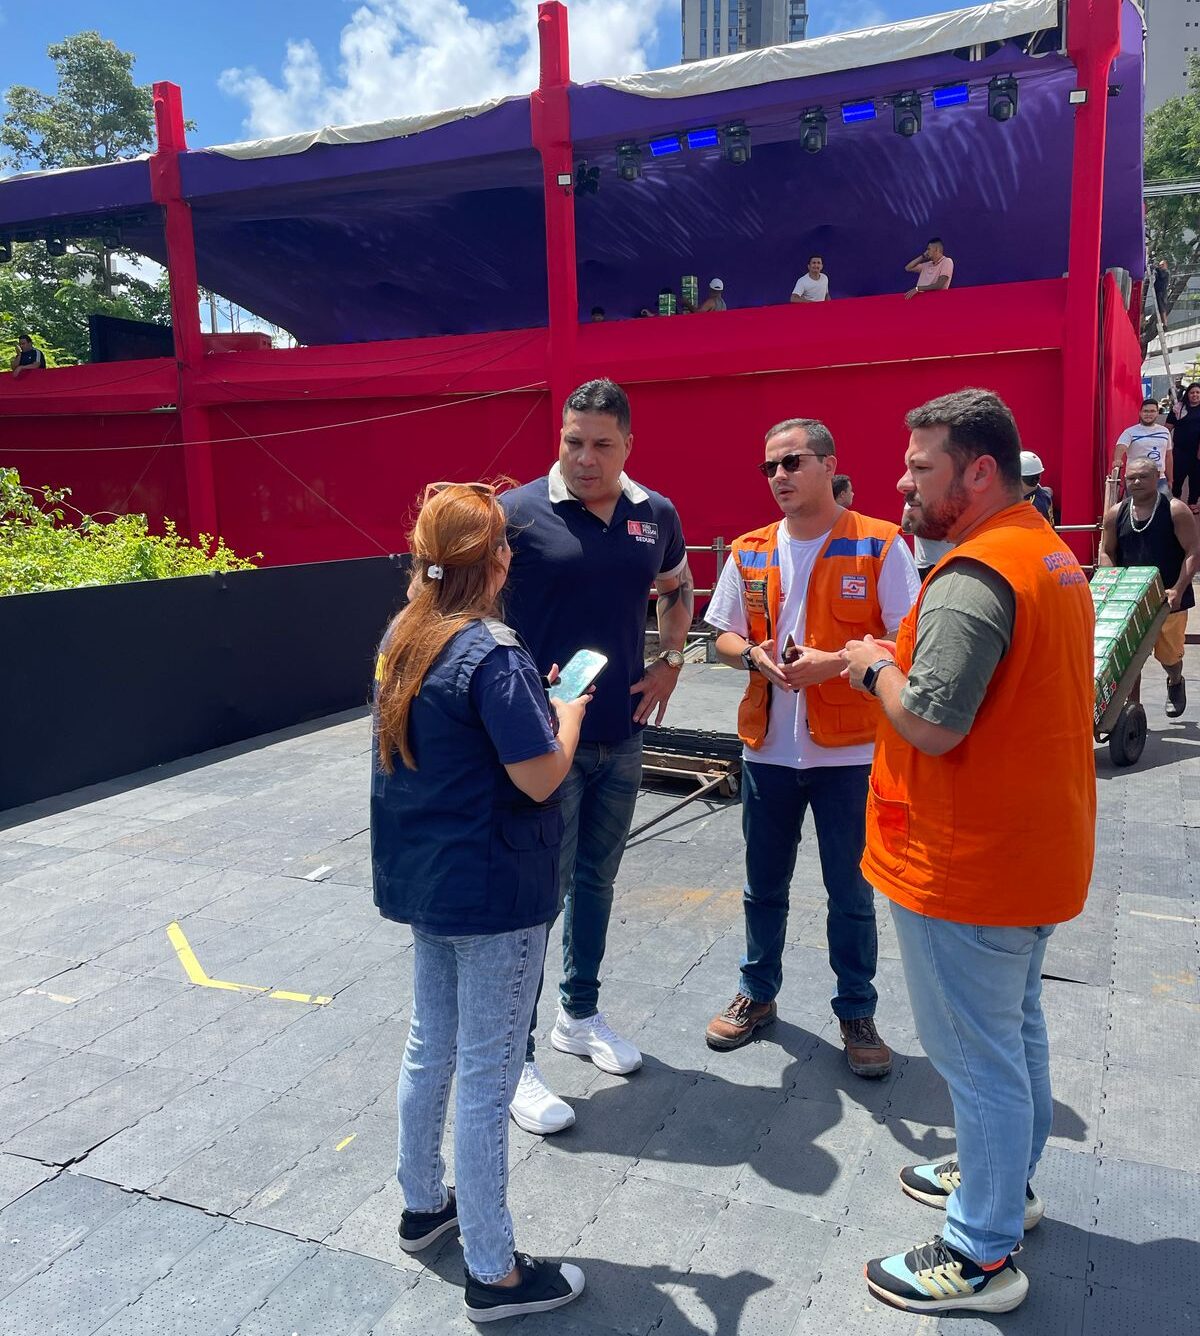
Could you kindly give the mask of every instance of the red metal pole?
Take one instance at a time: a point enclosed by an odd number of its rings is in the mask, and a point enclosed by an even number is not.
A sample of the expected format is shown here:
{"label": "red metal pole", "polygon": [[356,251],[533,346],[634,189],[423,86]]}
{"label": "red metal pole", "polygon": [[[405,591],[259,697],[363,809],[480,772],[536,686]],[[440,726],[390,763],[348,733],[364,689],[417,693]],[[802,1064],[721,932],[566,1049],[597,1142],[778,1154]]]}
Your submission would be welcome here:
{"label": "red metal pole", "polygon": [[578,299],[573,182],[574,171],[569,98],[570,71],[567,10],[560,0],[543,0],[538,9],[540,68],[539,88],[531,95],[532,139],[542,159],[543,170],[549,329],[549,387],[555,406],[560,405],[574,386],[578,316]]}
{"label": "red metal pole", "polygon": [[[1099,305],[1101,237],[1109,70],[1120,46],[1120,0],[1070,0],[1067,16],[1068,53],[1077,70],[1077,88],[1086,92],[1086,100],[1075,107],[1068,273],[1063,354],[1064,455],[1062,485],[1062,520],[1064,524],[1094,524],[1099,510],[1098,444],[1100,369]],[[1096,544],[1085,536],[1073,545],[1079,557],[1091,560]]]}
{"label": "red metal pole", "polygon": [[189,402],[192,378],[200,367],[204,353],[200,322],[198,285],[192,216],[182,193],[179,158],[187,149],[180,87],[165,81],[152,85],[157,145],[149,164],[153,197],[163,208],[175,354],[179,369],[179,416],[184,442],[184,461],[188,509],[187,530],[193,538],[217,534],[216,494],[208,413],[203,407]]}

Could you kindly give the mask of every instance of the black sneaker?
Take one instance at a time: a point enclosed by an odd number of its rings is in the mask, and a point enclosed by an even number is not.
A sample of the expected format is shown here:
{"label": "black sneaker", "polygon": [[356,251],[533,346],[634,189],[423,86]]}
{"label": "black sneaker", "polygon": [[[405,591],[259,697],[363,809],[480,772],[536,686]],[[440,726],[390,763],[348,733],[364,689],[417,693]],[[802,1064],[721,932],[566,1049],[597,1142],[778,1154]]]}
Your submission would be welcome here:
{"label": "black sneaker", "polygon": [[1186,708],[1186,682],[1182,677],[1176,682],[1167,682],[1167,697],[1166,712],[1167,716],[1173,718],[1181,716]]}
{"label": "black sneaker", "polygon": [[1026,1296],[1029,1287],[1027,1278],[1016,1266],[1011,1254],[995,1267],[984,1268],[949,1245],[940,1236],[900,1254],[868,1261],[864,1270],[870,1293],[890,1305],[911,1312],[945,1312],[959,1310],[993,1313],[1007,1312],[1017,1307]]}
{"label": "black sneaker", "polygon": [[465,1295],[465,1310],[468,1317],[477,1324],[548,1311],[561,1307],[577,1298],[584,1288],[585,1280],[581,1269],[569,1263],[559,1263],[518,1253],[514,1262],[521,1272],[521,1280],[516,1286],[509,1288],[481,1283],[468,1272]]}
{"label": "black sneaker", "polygon": [[[938,1209],[946,1209],[947,1198],[960,1186],[961,1176],[957,1157],[942,1162],[919,1164],[903,1168],[899,1174],[902,1191],[911,1198]],[[1044,1202],[1034,1193],[1031,1185],[1027,1183],[1026,1189],[1023,1227],[1026,1232],[1036,1227],[1045,1214]]]}
{"label": "black sneaker", "polygon": [[448,1189],[448,1202],[442,1210],[435,1212],[418,1212],[403,1210],[398,1228],[400,1248],[407,1253],[419,1252],[449,1232],[458,1230],[458,1222],[455,1193],[452,1187]]}

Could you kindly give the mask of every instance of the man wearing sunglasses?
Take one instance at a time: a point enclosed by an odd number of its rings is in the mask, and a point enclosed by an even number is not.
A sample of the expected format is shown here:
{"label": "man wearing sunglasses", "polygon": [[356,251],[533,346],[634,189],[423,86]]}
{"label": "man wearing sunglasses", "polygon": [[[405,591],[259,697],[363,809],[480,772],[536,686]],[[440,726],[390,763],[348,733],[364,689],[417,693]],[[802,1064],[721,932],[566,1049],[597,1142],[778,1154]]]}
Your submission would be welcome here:
{"label": "man wearing sunglasses", "polygon": [[831,1002],[852,1073],[879,1078],[890,1072],[891,1054],[875,1028],[877,943],[873,893],[861,874],[867,783],[879,707],[843,682],[841,651],[848,641],[895,631],[920,589],[911,557],[896,525],[843,508],[833,497],[837,466],[833,439],[824,424],[812,419],[788,419],[767,432],[762,471],[783,518],[737,539],[705,617],[720,633],[715,646],[723,663],[748,672],[749,680],[738,714],[738,731],[744,743],[742,792],[746,866],[744,901],[746,948],[738,990],[729,1006],[709,1023],[705,1040],[715,1050],[737,1049],[776,1017],[791,884],[805,813],[812,806],[828,903],[827,941],[837,989]]}

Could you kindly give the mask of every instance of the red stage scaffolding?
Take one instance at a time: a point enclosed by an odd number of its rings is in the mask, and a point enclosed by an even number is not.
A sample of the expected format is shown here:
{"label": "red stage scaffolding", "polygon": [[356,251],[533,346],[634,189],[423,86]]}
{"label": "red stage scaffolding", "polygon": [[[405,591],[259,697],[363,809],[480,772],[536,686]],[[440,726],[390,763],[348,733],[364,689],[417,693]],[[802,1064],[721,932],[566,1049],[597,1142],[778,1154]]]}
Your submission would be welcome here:
{"label": "red stage scaffolding", "polygon": [[[158,149],[149,162],[152,198],[163,214],[176,357],[65,368],[0,383],[0,461],[18,466],[26,483],[68,485],[81,508],[175,518],[190,532],[220,533],[239,552],[261,551],[270,564],[402,551],[413,499],[426,480],[507,474],[524,481],[546,470],[555,455],[558,407],[574,384],[604,374],[629,387],[634,411],[633,475],[676,500],[692,544],[733,537],[774,510],[755,468],[766,427],[788,416],[820,416],[835,434],[841,467],[854,477],[857,508],[881,515],[896,515],[907,409],[934,395],[972,384],[993,387],[1012,405],[1026,444],[1044,459],[1067,525],[1094,526],[1099,512],[1104,453],[1141,401],[1136,324],[1144,266],[1132,260],[1133,296],[1127,305],[1111,275],[1100,281],[1114,191],[1106,174],[1110,74],[1141,16],[1122,0],[1071,0],[1065,7],[1065,48],[1075,72],[1069,124],[1069,233],[1057,241],[1069,259],[1066,275],[972,285],[960,258],[961,284],[933,298],[905,301],[899,292],[812,305],[760,305],[709,317],[581,322],[575,174],[581,155],[573,137],[566,8],[555,0],[539,5],[541,82],[529,101],[533,145],[541,159],[545,225],[546,327],[206,355],[200,332],[193,208],[181,184],[180,161],[186,157],[180,91],[169,83],[154,85]],[[1054,248],[1035,217],[1019,244]],[[902,241],[912,254],[938,225],[934,217]],[[1075,537],[1084,558],[1094,553],[1094,535]],[[1140,171],[1123,189],[1140,206]],[[1141,86],[1122,92],[1136,102],[1139,135]],[[951,249],[965,254],[970,239],[962,234]],[[0,206],[0,233],[15,230]]]}

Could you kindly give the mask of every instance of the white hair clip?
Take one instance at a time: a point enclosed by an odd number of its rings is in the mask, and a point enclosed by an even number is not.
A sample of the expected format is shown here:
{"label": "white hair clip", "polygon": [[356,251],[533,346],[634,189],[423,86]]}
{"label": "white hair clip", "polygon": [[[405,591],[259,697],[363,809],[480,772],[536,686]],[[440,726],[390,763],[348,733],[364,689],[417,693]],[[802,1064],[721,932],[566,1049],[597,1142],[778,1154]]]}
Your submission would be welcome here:
{"label": "white hair clip", "polygon": [[430,579],[440,581],[443,577],[444,573],[444,569],[442,565],[438,564],[432,564],[427,567],[426,575]]}

